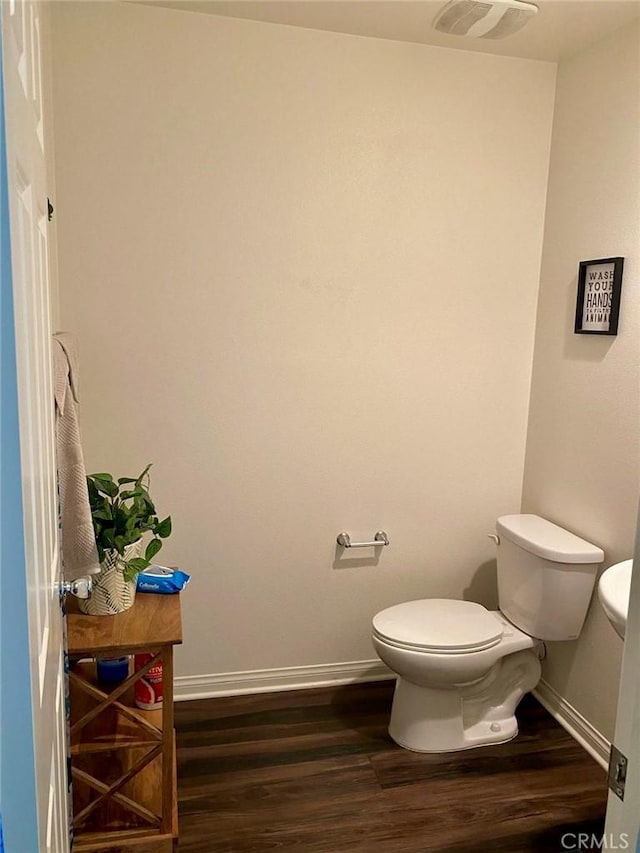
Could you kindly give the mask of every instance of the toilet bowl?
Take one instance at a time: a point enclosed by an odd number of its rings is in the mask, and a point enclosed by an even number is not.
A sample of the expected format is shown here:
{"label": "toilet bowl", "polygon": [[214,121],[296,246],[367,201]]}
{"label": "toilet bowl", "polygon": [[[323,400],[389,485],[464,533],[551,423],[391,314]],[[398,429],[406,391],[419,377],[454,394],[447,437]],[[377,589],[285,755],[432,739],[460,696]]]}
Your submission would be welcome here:
{"label": "toilet bowl", "polygon": [[515,709],[523,695],[537,685],[541,673],[540,658],[542,644],[510,624],[503,615],[471,602],[442,599],[428,599],[396,605],[381,612],[373,620],[373,644],[378,655],[389,668],[398,674],[389,729],[390,736],[404,748],[421,752],[455,751],[482,745],[508,741],[518,733]]}
{"label": "toilet bowl", "polygon": [[540,681],[543,640],[573,640],[580,634],[593,589],[598,564],[605,558],[601,549],[539,516],[520,514],[500,517],[496,523],[497,565],[499,611],[489,611],[478,603],[449,599],[425,599],[393,605],[378,613],[372,620],[372,643],[381,660],[398,675],[388,732],[401,747],[420,752],[445,752],[504,742],[518,735],[515,711],[522,696]]}

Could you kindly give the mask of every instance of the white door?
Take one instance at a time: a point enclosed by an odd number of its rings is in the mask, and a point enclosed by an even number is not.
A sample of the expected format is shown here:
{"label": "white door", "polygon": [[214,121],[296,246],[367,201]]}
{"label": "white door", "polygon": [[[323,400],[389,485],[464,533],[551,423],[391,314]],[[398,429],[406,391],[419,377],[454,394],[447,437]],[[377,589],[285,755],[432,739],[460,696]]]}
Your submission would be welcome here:
{"label": "white door", "polygon": [[609,843],[609,849],[640,851],[640,516],[639,512],[627,624],[626,628],[614,745],[627,760],[624,799],[620,799],[613,791],[609,790],[605,831],[605,836]]}
{"label": "white door", "polygon": [[[16,358],[27,606],[28,610],[34,765],[38,849],[19,853],[62,853],[69,850],[65,702],[63,658],[63,621],[59,598],[60,562],[58,528],[51,345],[50,264],[48,230],[48,188],[45,152],[48,129],[45,124],[42,48],[45,9],[39,3],[20,0],[2,0],[2,47],[5,102],[7,189],[9,201]],[[13,816],[4,814],[5,825]]]}

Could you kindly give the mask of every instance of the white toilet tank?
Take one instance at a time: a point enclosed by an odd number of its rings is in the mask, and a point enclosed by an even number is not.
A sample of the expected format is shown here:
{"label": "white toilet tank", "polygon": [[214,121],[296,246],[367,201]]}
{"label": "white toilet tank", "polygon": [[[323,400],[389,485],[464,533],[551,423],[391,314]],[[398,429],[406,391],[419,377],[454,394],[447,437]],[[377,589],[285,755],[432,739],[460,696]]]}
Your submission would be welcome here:
{"label": "white toilet tank", "polygon": [[513,624],[532,637],[552,641],[576,639],[580,634],[592,594],[598,565],[604,560],[604,553],[600,548],[536,515],[520,514],[499,517],[496,526],[499,542],[497,550],[497,573],[500,610]]}

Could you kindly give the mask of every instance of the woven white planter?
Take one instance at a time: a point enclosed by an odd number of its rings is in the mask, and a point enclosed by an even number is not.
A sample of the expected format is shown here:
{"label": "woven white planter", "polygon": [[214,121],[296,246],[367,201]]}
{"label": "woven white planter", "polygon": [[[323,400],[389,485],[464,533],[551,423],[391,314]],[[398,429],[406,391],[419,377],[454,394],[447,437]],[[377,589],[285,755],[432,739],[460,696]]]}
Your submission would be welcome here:
{"label": "woven white planter", "polygon": [[[100,573],[92,576],[92,593],[90,599],[77,599],[81,611],[90,615],[113,615],[129,609],[133,604],[135,599],[137,576],[131,581],[125,581],[123,573],[123,558],[115,551],[107,551],[101,566]],[[143,542],[140,540],[125,548],[124,560],[128,560],[143,555]]]}

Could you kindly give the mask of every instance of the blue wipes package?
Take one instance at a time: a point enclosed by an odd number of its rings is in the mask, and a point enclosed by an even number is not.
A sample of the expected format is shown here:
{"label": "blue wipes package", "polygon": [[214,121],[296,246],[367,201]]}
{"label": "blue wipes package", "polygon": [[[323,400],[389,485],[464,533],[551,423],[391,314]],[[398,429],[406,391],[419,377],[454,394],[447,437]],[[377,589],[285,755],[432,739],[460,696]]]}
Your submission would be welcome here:
{"label": "blue wipes package", "polygon": [[190,575],[180,570],[156,565],[152,565],[138,574],[136,590],[142,593],[170,594],[180,592],[190,579]]}

